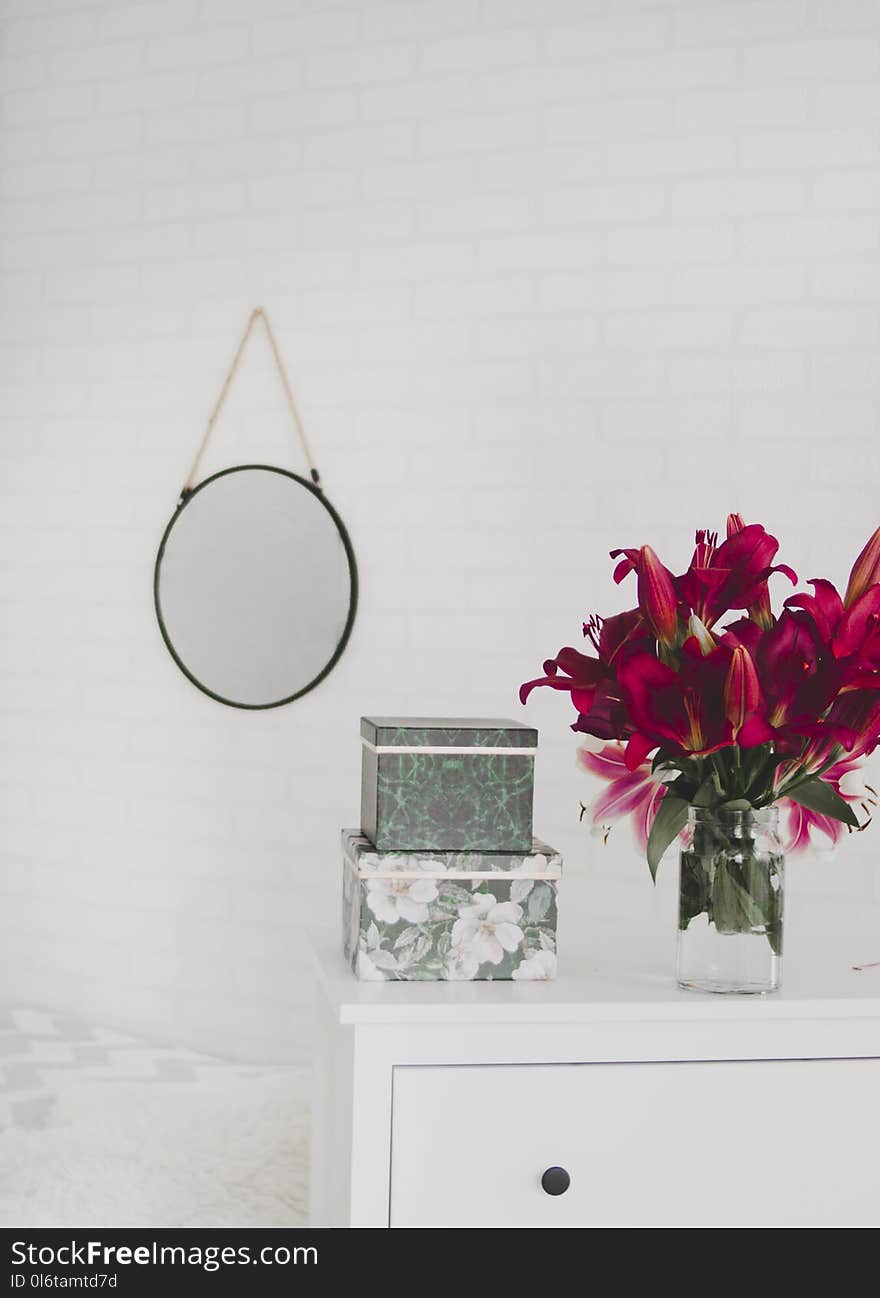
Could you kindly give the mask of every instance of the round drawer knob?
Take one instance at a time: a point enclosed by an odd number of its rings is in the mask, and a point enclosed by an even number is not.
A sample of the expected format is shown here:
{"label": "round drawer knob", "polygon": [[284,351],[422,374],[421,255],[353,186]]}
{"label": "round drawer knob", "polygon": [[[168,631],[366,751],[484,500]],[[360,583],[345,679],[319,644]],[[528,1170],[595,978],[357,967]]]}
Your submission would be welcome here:
{"label": "round drawer knob", "polygon": [[541,1178],[541,1186],[546,1193],[552,1196],[557,1196],[566,1192],[570,1185],[571,1177],[565,1168],[557,1166],[553,1166],[546,1169]]}

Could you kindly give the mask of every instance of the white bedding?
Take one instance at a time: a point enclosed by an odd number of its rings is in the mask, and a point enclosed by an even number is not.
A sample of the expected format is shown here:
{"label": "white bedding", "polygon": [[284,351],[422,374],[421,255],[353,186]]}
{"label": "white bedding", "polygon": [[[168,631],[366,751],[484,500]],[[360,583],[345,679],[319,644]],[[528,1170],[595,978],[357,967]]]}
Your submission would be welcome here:
{"label": "white bedding", "polygon": [[0,1227],[269,1227],[305,1225],[309,1075],[307,1069],[284,1066],[254,1066],[226,1062],[185,1050],[164,1048],[39,1010],[0,1010]]}

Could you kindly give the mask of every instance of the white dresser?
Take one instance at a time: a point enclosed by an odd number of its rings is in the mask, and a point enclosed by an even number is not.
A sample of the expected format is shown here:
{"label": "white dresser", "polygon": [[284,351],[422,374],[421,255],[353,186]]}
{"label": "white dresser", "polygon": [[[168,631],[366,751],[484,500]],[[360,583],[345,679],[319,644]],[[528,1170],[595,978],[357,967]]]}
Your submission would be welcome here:
{"label": "white dresser", "polygon": [[358,983],[347,969],[334,938],[317,941],[319,1043],[312,1140],[312,1223],[317,1226],[391,1227],[876,1226],[880,1223],[880,969],[852,970],[854,962],[880,960],[880,934],[846,941],[787,938],[784,991],[766,998],[718,997],[680,991],[673,984],[674,934],[593,923],[582,930],[567,924],[559,979],[553,983],[442,984]]}

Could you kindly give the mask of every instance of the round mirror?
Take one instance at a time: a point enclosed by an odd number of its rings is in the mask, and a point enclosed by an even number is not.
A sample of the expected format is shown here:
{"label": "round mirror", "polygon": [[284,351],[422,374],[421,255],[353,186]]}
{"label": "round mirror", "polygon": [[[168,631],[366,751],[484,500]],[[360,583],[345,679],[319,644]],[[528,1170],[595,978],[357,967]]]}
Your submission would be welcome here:
{"label": "round mirror", "polygon": [[227,469],[210,477],[184,497],[165,530],[155,563],[154,590],[156,612],[165,643],[178,666],[201,691],[230,706],[255,709],[276,707],[294,700],[316,686],[336,664],[350,636],[357,604],[357,571],[351,543],[343,522],[318,487],[292,473],[271,466],[249,465]]}

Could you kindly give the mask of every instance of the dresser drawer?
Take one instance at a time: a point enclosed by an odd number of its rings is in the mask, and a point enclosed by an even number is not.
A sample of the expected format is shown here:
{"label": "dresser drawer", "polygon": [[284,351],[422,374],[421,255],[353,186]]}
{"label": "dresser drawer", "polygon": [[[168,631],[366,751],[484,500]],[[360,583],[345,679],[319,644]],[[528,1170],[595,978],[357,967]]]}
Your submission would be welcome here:
{"label": "dresser drawer", "polygon": [[876,1119],[880,1059],[494,1066],[406,1066],[394,1068],[390,1208],[391,1227],[442,1227],[875,1226],[880,1224],[880,1127]]}

